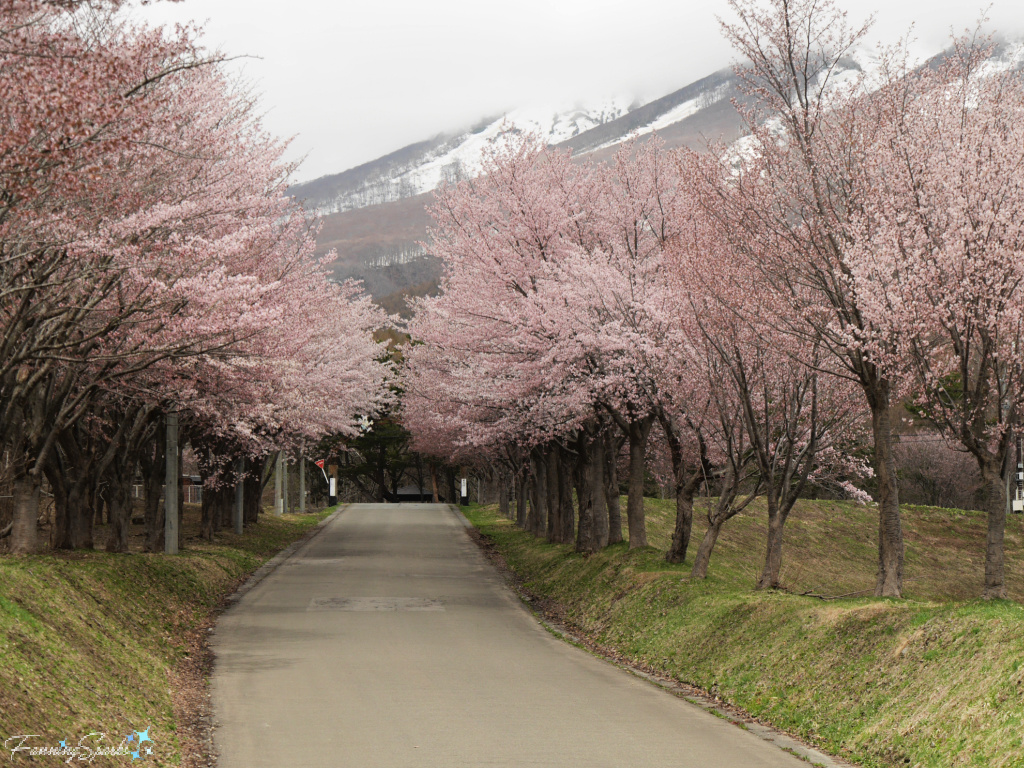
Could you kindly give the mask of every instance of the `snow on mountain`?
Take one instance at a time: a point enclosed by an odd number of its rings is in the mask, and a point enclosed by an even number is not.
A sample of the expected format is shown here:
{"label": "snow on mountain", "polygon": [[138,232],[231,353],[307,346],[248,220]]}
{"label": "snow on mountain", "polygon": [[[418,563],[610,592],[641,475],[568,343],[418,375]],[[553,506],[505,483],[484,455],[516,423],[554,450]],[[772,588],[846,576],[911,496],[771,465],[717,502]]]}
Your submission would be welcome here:
{"label": "snow on mountain", "polygon": [[[504,131],[512,129],[532,133],[551,146],[561,146],[582,154],[608,149],[629,140],[659,131],[665,136],[675,133],[675,145],[689,141],[693,145],[699,137],[732,132],[732,139],[738,138],[738,120],[726,101],[741,97],[733,71],[724,69],[658,99],[642,105],[623,97],[565,107],[526,107],[483,121],[469,131],[434,137],[348,171],[294,186],[292,192],[323,216],[410,198],[436,189],[446,182],[456,182],[479,174],[483,149]],[[866,47],[852,52],[829,76],[829,90],[839,92],[847,88],[870,90],[878,86],[881,62],[878,52]],[[999,44],[985,67],[992,71],[1024,67],[1024,42],[1017,41]],[[918,66],[940,53],[917,44],[911,53]]]}
{"label": "snow on mountain", "polygon": [[536,135],[549,146],[559,144],[592,128],[615,119],[629,111],[630,101],[625,99],[610,99],[605,102],[585,107],[577,106],[565,111],[547,108],[530,108],[514,110],[447,143],[434,152],[428,154],[419,162],[393,177],[393,183],[408,196],[422,193],[435,189],[445,182],[453,182],[478,175],[481,169],[481,160],[484,149],[504,131],[512,129]]}
{"label": "snow on mountain", "polygon": [[[568,108],[536,107],[516,109],[498,117],[487,119],[468,131],[452,136],[442,136],[415,146],[416,151],[401,150],[395,155],[404,155],[399,160],[391,157],[364,166],[365,171],[352,178],[352,171],[294,187],[292,191],[323,215],[399,200],[436,189],[444,182],[454,182],[480,174],[483,149],[504,131],[512,129],[537,135],[547,145],[557,145],[620,117],[630,110],[633,99],[618,97],[584,105],[574,105]],[[331,178],[337,178],[338,183],[331,185]]]}

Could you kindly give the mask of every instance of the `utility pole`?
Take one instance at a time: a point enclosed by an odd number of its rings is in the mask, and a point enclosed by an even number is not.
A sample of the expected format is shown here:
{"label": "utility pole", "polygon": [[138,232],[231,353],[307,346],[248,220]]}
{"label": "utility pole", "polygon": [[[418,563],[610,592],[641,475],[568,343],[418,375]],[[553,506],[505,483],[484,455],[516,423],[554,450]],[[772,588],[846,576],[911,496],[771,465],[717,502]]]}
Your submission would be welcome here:
{"label": "utility pole", "polygon": [[304,453],[300,453],[299,466],[299,513],[305,513],[306,509],[306,465]]}
{"label": "utility pole", "polygon": [[289,458],[285,456],[282,461],[282,466],[283,472],[282,476],[283,484],[283,513],[291,513],[292,509],[289,486],[290,474]]}
{"label": "utility pole", "polygon": [[283,461],[283,452],[279,451],[276,458],[275,473],[275,493],[274,516],[281,516],[283,513],[283,481],[282,477]]}
{"label": "utility pole", "polygon": [[165,522],[164,531],[165,541],[164,550],[165,554],[178,554],[178,513],[179,509],[178,496],[178,477],[180,472],[178,460],[178,412],[167,413],[166,422],[166,456],[165,479]]}
{"label": "utility pole", "polygon": [[1012,496],[1009,500],[1011,512],[1019,514],[1024,513],[1024,436],[1018,436],[1016,443],[1017,453]]}
{"label": "utility pole", "polygon": [[236,463],[235,503],[233,520],[234,528],[234,532],[239,535],[243,533],[244,525],[244,482],[243,477],[245,470],[245,461],[244,457],[240,457]]}

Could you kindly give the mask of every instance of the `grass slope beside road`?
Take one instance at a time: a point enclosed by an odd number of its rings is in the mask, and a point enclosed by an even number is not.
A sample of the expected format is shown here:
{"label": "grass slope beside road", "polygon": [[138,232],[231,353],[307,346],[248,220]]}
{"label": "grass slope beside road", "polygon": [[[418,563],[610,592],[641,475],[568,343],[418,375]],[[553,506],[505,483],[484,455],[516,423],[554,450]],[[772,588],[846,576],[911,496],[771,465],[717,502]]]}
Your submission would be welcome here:
{"label": "grass slope beside road", "polygon": [[[195,636],[215,607],[252,571],[312,528],[332,510],[311,515],[263,516],[241,536],[220,532],[213,543],[193,541],[178,555],[82,552],[0,557],[0,748],[9,737],[36,734],[24,746],[54,747],[64,740],[71,746],[92,732],[106,734],[106,740],[88,739],[83,743],[93,748],[117,746],[128,733],[149,729],[153,752],[143,765],[180,765],[181,749],[172,690],[189,653],[196,654]],[[68,756],[31,757],[21,752],[13,764],[62,765]],[[132,762],[131,755],[103,755],[91,763],[98,766],[123,766]],[[0,756],[3,763],[11,759],[10,746]]]}
{"label": "grass slope beside road", "polygon": [[[630,552],[623,543],[585,559],[564,546],[547,544],[515,528],[491,507],[468,509],[467,515],[522,580],[526,589],[551,605],[555,614],[599,645],[638,664],[709,691],[763,721],[796,734],[831,753],[867,766],[980,766],[1002,768],[1024,764],[1024,608],[1018,602],[970,600],[980,589],[986,525],[982,514],[928,508],[905,508],[904,521],[907,546],[907,600],[897,601],[863,597],[824,601],[795,593],[839,595],[871,588],[874,584],[876,511],[843,502],[800,502],[788,524],[783,577],[790,592],[761,593],[751,589],[763,558],[765,512],[756,508],[726,523],[712,560],[708,581],[691,582],[689,569],[705,525],[696,522],[689,563],[673,567],[662,560],[674,518],[670,503],[647,499],[650,547]],[[1008,525],[1009,593],[1024,596],[1024,538],[1019,517]]]}

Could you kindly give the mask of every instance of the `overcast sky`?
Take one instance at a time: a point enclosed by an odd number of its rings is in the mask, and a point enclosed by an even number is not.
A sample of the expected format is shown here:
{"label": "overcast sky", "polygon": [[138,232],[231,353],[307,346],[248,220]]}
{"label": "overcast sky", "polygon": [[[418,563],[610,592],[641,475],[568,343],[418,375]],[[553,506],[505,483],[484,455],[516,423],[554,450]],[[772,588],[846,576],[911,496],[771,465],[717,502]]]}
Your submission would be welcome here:
{"label": "overcast sky", "polygon": [[[161,3],[138,12],[151,23],[195,21],[205,27],[204,43],[228,54],[250,56],[238,65],[262,97],[268,128],[283,137],[294,136],[290,155],[306,158],[297,176],[301,181],[341,171],[437,133],[466,127],[480,119],[523,105],[566,106],[610,96],[659,97],[733,62],[733,54],[720,35],[715,14],[728,18],[726,0],[516,0],[504,3],[469,0],[187,0],[180,3]],[[875,12],[877,21],[869,39],[873,42],[892,42],[914,25],[916,39],[927,49],[941,49],[951,30],[974,26],[985,0],[839,0],[855,21]],[[1024,34],[1024,8],[1019,0],[994,0],[989,11],[990,27],[1014,35]]]}

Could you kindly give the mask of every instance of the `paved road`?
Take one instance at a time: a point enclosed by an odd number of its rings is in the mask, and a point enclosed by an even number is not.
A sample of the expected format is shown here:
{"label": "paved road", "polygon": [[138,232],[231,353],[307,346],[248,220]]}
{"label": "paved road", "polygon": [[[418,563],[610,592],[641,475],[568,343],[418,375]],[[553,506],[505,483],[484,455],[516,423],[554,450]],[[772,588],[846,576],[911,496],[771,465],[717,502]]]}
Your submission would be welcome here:
{"label": "paved road", "polygon": [[501,766],[732,768],[801,768],[807,765],[772,745],[550,635],[519,604],[468,537],[456,515],[443,505],[405,504],[351,506],[222,617],[212,640],[217,659],[212,685],[220,768],[426,768]]}

